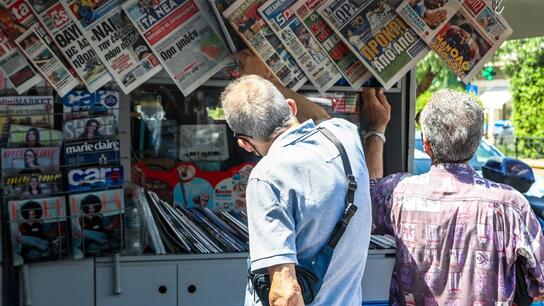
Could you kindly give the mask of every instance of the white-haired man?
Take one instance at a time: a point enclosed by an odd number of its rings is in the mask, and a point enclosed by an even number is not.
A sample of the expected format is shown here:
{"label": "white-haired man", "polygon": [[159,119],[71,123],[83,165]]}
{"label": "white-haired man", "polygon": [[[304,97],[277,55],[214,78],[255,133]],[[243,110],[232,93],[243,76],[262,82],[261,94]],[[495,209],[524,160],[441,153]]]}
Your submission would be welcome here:
{"label": "white-haired man", "polygon": [[[390,305],[512,305],[516,287],[516,263],[525,270],[525,276],[519,277],[526,283],[529,296],[538,297],[544,294],[544,241],[541,228],[525,198],[511,187],[491,182],[480,177],[467,163],[475,153],[482,137],[483,111],[473,98],[468,95],[450,90],[441,90],[434,95],[421,113],[420,120],[424,150],[433,159],[430,172],[417,176],[397,174],[383,178],[382,155],[383,143],[373,137],[365,143],[365,150],[371,182],[371,195],[376,228],[374,232],[387,232],[396,236],[397,248],[396,264],[391,283]],[[370,124],[386,125],[389,120],[389,110],[383,102],[368,96],[365,101],[365,111]]]}
{"label": "white-haired man", "polygon": [[[313,258],[327,242],[336,224],[344,216],[347,181],[339,151],[334,144],[318,131],[318,127],[325,127],[340,139],[347,152],[358,187],[355,194],[355,204],[358,209],[334,251],[320,290],[311,305],[361,306],[362,301],[361,282],[367,255],[371,226],[371,212],[368,175],[359,134],[356,126],[344,120],[331,118],[325,111],[305,98],[279,84],[275,84],[257,75],[273,79],[256,57],[245,51],[236,56],[246,74],[253,74],[232,82],[221,97],[227,123],[236,134],[238,144],[246,150],[263,157],[252,171],[246,191],[246,195],[250,242],[250,267],[253,272],[267,271],[271,279],[271,287],[268,299],[271,305],[304,305],[295,271],[297,263]],[[249,283],[246,295],[246,305],[261,305]]]}

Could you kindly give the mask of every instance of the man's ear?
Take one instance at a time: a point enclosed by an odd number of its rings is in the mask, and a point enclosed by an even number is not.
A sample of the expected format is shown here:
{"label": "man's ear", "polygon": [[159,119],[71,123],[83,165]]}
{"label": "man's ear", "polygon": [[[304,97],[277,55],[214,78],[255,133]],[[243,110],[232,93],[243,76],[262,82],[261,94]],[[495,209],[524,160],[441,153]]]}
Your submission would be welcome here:
{"label": "man's ear", "polygon": [[238,138],[237,141],[238,145],[245,150],[250,153],[252,153],[254,150],[253,146],[252,146],[248,143],[242,139],[240,138]]}
{"label": "man's ear", "polygon": [[290,109],[293,116],[294,117],[296,117],[298,109],[297,108],[296,102],[292,99],[288,98],[286,101]]}
{"label": "man's ear", "polygon": [[423,134],[422,138],[423,144],[423,149],[431,158],[432,160],[433,156],[432,149],[430,140],[425,136]]}

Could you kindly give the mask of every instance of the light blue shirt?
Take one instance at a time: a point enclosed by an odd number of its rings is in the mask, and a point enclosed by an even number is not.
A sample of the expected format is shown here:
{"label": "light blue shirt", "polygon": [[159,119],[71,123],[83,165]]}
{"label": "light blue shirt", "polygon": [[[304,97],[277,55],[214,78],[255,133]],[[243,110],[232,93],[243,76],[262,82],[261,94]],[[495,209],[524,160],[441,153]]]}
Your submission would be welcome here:
{"label": "light blue shirt", "polygon": [[[345,208],[345,200],[347,189],[347,181],[339,152],[334,144],[318,131],[313,121],[309,120],[279,136],[273,143],[268,153],[253,170],[250,176],[246,194],[250,243],[251,270],[258,271],[277,264],[298,263],[297,259],[306,259],[313,258],[328,240],[336,224],[340,220]],[[366,261],[372,222],[368,172],[365,162],[363,150],[357,127],[344,119],[330,119],[318,125],[325,127],[338,137],[346,149],[358,186],[355,197],[355,204],[358,210],[336,248],[322,286],[312,305],[362,305],[361,282]],[[248,283],[246,295],[246,305],[260,305],[257,299]]]}

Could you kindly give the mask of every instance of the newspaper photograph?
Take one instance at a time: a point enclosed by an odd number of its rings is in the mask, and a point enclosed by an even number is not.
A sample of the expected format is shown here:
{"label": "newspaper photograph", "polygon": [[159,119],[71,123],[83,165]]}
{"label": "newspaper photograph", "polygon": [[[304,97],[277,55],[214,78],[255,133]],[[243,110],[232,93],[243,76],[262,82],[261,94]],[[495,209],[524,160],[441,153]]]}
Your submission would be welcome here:
{"label": "newspaper photograph", "polygon": [[62,177],[61,173],[34,173],[32,174],[27,174],[9,175],[4,178],[4,196],[11,199],[18,198],[43,197],[62,190]]}
{"label": "newspaper photograph", "polygon": [[58,260],[68,257],[69,252],[68,243],[68,226],[65,201],[64,197],[50,197],[48,198],[30,199],[15,201],[9,201],[7,204],[13,261],[13,266],[19,266],[26,263],[45,261]]}
{"label": "newspaper photograph", "polygon": [[99,116],[113,116],[117,123],[119,116],[120,100],[119,91],[99,90],[92,93],[86,90],[73,90],[63,97],[63,114],[64,120],[71,120]]}
{"label": "newspaper photograph", "polygon": [[71,214],[70,217],[70,222],[72,238],[72,252],[74,259],[80,259],[84,257],[101,256],[120,252],[123,245],[123,224],[124,202],[124,193],[122,189],[113,189],[115,190],[100,191],[71,195],[68,200]]}
{"label": "newspaper photograph", "polygon": [[341,38],[351,50],[365,65],[386,90],[391,88],[395,84],[426,55],[429,50],[427,46],[395,11],[400,1],[394,0],[327,0],[322,6],[318,8],[318,12],[331,27]]}
{"label": "newspaper photograph", "polygon": [[512,34],[512,30],[503,17],[494,13],[491,7],[482,0],[464,0],[460,11],[452,17],[447,24],[443,26],[431,42],[430,46],[449,67],[463,82],[467,83],[481,70],[483,66],[508,37]]}
{"label": "newspaper photograph", "polygon": [[280,40],[262,18],[257,9],[266,1],[264,0],[238,0],[222,13],[223,15],[237,32],[254,54],[260,58],[279,81],[285,86],[296,91],[309,80],[308,79],[301,68],[296,62],[292,56],[286,49]]}
{"label": "newspaper photograph", "polygon": [[61,2],[69,16],[77,25],[100,59],[124,93],[127,94],[152,77],[162,69],[158,60],[144,40],[122,11],[120,1],[112,0],[83,1],[75,0],[62,0]]}
{"label": "newspaper photograph", "polygon": [[98,140],[103,139],[117,134],[117,123],[113,116],[101,116],[101,117],[77,119],[73,120],[65,121],[63,126],[64,138],[66,141],[81,140]]}
{"label": "newspaper photograph", "polygon": [[58,1],[36,1],[26,0],[33,9],[50,36],[54,39],[60,50],[82,82],[90,92],[94,92],[113,79],[83,34],[74,21],[69,18],[62,4]]}
{"label": "newspaper photograph", "polygon": [[34,65],[34,66],[50,84],[61,97],[81,83],[75,75],[70,66],[64,63],[64,58],[51,38],[39,22],[37,17],[32,10],[28,3],[24,0],[4,0],[0,1],[1,9],[11,17],[4,20],[0,25],[2,29],[15,43],[25,55]]}
{"label": "newspaper photograph", "polygon": [[120,164],[120,143],[118,139],[112,139],[110,140],[100,140],[86,141],[67,144],[64,147],[65,163],[68,168],[72,168],[82,166],[97,165]]}
{"label": "newspaper photograph", "polygon": [[12,40],[0,29],[0,70],[9,81],[17,92],[18,94],[22,94],[43,80],[41,76],[36,72],[23,53],[18,48]]}
{"label": "newspaper photograph", "polygon": [[312,36],[319,44],[347,82],[355,89],[359,89],[365,81],[369,79],[372,75],[340,38],[323,19],[316,10],[325,0],[298,0],[293,4],[292,9]]}
{"label": "newspaper photograph", "polygon": [[71,169],[68,172],[68,190],[72,192],[86,191],[99,189],[103,189],[115,187],[122,187],[124,178],[122,166],[109,165],[111,166],[91,166],[83,168]]}
{"label": "newspaper photograph", "polygon": [[461,6],[460,0],[442,0],[438,1],[410,0],[404,0],[396,9],[397,12],[404,20],[425,42],[429,44],[439,31],[459,10]]}
{"label": "newspaper photograph", "polygon": [[212,25],[207,15],[199,5],[193,0],[160,0],[156,5],[152,3],[142,7],[141,1],[133,0],[123,3],[123,10],[144,38],[167,72],[184,95],[188,95],[227,65],[232,62],[228,48],[218,32],[217,27]]}
{"label": "newspaper photograph", "polygon": [[259,7],[258,11],[304,72],[310,81],[319,92],[323,93],[333,86],[342,76],[334,64],[328,57],[323,49],[314,37],[310,33],[301,20],[290,8],[297,0],[269,0]]}

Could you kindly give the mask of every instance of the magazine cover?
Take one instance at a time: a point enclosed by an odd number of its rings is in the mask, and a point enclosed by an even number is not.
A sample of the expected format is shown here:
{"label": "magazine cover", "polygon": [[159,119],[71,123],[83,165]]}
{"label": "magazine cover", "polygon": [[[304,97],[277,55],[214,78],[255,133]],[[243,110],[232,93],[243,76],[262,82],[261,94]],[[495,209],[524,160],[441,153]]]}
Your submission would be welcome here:
{"label": "magazine cover", "polygon": [[182,161],[222,161],[229,158],[227,135],[227,129],[226,124],[212,124],[208,125],[180,125],[179,130],[180,145],[179,152],[179,159]]}
{"label": "magazine cover", "polygon": [[61,2],[69,16],[78,26],[85,37],[124,93],[128,94],[133,90],[159,72],[162,68],[157,58],[135,28],[121,10],[121,2],[116,0],[81,1],[77,0],[62,0]]}
{"label": "magazine cover", "polygon": [[324,3],[324,0],[298,0],[293,4],[292,9],[312,36],[319,44],[326,54],[349,84],[355,89],[359,89],[365,81],[369,79],[372,75],[340,38],[330,27],[317,12],[316,9]]}
{"label": "magazine cover", "polygon": [[70,224],[72,232],[72,254],[75,259],[80,259],[84,257],[101,256],[121,252],[123,244],[123,228],[124,196],[123,189],[115,189],[113,190],[101,191],[69,195],[70,219]]}
{"label": "magazine cover", "polygon": [[9,124],[9,132],[8,147],[26,147],[49,146],[55,146],[59,145],[62,141],[63,137],[63,132],[58,130],[43,128],[29,127],[29,125],[25,125]]}
{"label": "magazine cover", "polygon": [[396,11],[426,43],[430,43],[439,31],[459,10],[461,6],[461,0],[455,0],[428,1],[420,0],[404,0],[398,7]]}
{"label": "magazine cover", "polygon": [[61,52],[71,65],[72,68],[80,79],[90,92],[94,92],[103,86],[112,79],[109,73],[76,24],[69,18],[67,13],[62,5],[59,1],[49,0],[43,0],[39,1],[31,0],[25,0],[30,5],[48,33],[54,40],[58,46]]}
{"label": "magazine cover", "polygon": [[59,173],[33,173],[29,174],[7,175],[4,179],[4,196],[11,199],[20,198],[41,197],[50,195],[57,192],[62,191],[62,175]]}
{"label": "magazine cover", "polygon": [[259,7],[258,11],[294,59],[317,90],[322,93],[326,91],[336,83],[342,76],[336,67],[326,54],[324,50],[315,38],[311,34],[300,19],[291,8],[295,4],[296,0],[268,0]]}
{"label": "magazine cover", "polygon": [[174,82],[185,96],[188,95],[227,65],[232,62],[227,46],[221,37],[216,26],[212,25],[206,12],[193,0],[159,0],[156,4],[150,3],[142,6],[142,1],[130,0],[123,4],[123,10],[150,46],[152,50]]}
{"label": "magazine cover", "polygon": [[7,16],[0,26],[34,65],[34,66],[57,92],[61,97],[69,91],[80,84],[78,79],[69,64],[64,62],[64,57],[47,32],[41,25],[28,3],[24,0],[2,0],[0,9],[4,11],[3,16]]}
{"label": "magazine cover", "polygon": [[64,120],[69,120],[100,116],[113,116],[116,121],[118,120],[119,109],[120,107],[119,92],[107,90],[99,90],[92,93],[85,90],[73,90],[63,97],[63,106]]}
{"label": "magazine cover", "polygon": [[81,140],[98,140],[113,136],[117,134],[117,122],[113,116],[101,116],[103,117],[88,118],[65,121],[63,127],[64,138],[66,141]]}
{"label": "magazine cover", "polygon": [[106,139],[104,140],[94,140],[69,143],[64,146],[65,163],[68,168],[73,168],[82,166],[99,165],[120,164],[120,141],[117,139]]}
{"label": "magazine cover", "polygon": [[357,57],[363,62],[385,89],[389,89],[394,85],[427,54],[429,50],[424,42],[404,21],[395,11],[401,0],[327,0],[322,6],[318,8],[318,12],[329,25],[334,30]]}
{"label": "magazine cover", "polygon": [[[54,100],[53,96],[6,96],[0,98],[0,127],[1,131],[0,142],[4,148],[9,138],[14,142],[14,138],[22,138],[10,135],[10,124],[26,126],[23,137],[23,142],[18,144],[22,146],[37,146],[41,145],[39,136],[38,128],[52,128],[54,124],[53,119],[53,104]],[[27,142],[26,136],[27,130],[29,134]],[[19,131],[12,130],[12,134]]]}
{"label": "magazine cover", "polygon": [[253,53],[261,59],[280,82],[287,87],[297,91],[308,79],[289,52],[285,48],[281,42],[262,18],[257,9],[266,1],[262,0],[238,0],[222,13],[223,15],[246,43]]}
{"label": "magazine cover", "polygon": [[494,13],[491,7],[482,0],[466,0],[462,2],[462,8],[439,30],[437,35],[431,41],[430,46],[449,67],[463,82],[467,83],[481,70],[483,66],[508,37],[512,34],[512,30],[503,17]]}
{"label": "magazine cover", "polygon": [[59,173],[60,169],[59,165],[60,151],[59,147],[39,147],[35,148],[25,148],[1,149],[2,176],[5,182],[7,176],[19,174],[30,174],[41,173],[45,174],[52,173]]}
{"label": "magazine cover", "polygon": [[104,166],[92,166],[83,168],[69,169],[67,174],[68,186],[68,191],[73,192],[89,191],[91,190],[122,187],[124,180],[123,167],[119,165],[108,165]]}
{"label": "magazine cover", "polygon": [[245,209],[245,190],[250,173],[254,166],[252,163],[245,163],[224,171],[213,171],[207,172],[200,169],[193,163],[182,162],[177,164],[175,168],[166,171],[156,170],[149,167],[142,162],[133,164],[132,179],[134,183],[157,193],[159,197],[166,196],[171,196],[162,200],[169,202],[173,201],[174,205],[188,208],[195,207],[206,207],[213,210],[238,210]]}
{"label": "magazine cover", "polygon": [[7,205],[8,209],[9,223],[13,261],[15,266],[34,262],[56,260],[67,258],[68,254],[67,218],[64,197],[51,197],[49,198],[30,199],[17,201],[9,201]]}
{"label": "magazine cover", "polygon": [[41,76],[39,75],[28,61],[23,53],[18,48],[15,44],[4,32],[0,26],[0,70],[13,86],[18,94],[22,94],[43,80]]}

